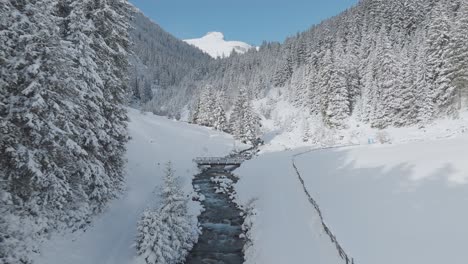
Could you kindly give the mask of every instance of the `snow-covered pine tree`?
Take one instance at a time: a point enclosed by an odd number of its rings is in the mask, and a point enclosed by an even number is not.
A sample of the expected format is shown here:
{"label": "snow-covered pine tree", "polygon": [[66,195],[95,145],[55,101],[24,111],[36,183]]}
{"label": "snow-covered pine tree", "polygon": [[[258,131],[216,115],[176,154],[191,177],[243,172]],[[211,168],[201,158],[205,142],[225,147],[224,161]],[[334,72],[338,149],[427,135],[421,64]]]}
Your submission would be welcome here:
{"label": "snow-covered pine tree", "polygon": [[234,103],[229,119],[229,132],[235,136],[237,138],[238,138],[242,135],[244,127],[243,121],[244,119],[244,107],[246,103],[247,99],[247,90],[244,88],[242,88],[237,98]]}
{"label": "snow-covered pine tree", "polygon": [[191,108],[190,113],[190,123],[194,124],[198,124],[199,123],[200,109],[200,103],[201,105],[200,99],[201,98],[197,97],[194,102]]}
{"label": "snow-covered pine tree", "polygon": [[[124,92],[127,70],[125,66],[126,56],[123,56],[127,47],[123,44],[116,53],[98,53],[105,31],[119,30],[126,31],[126,16],[116,17],[105,26],[97,28],[98,22],[89,20],[95,17],[96,1],[65,1],[39,0],[35,1],[6,1],[1,5],[0,36],[5,52],[0,52],[2,57],[1,71],[9,73],[1,77],[0,130],[2,134],[0,138],[1,167],[0,178],[2,191],[1,208],[10,208],[1,214],[19,221],[10,221],[11,226],[3,228],[9,232],[0,241],[2,250],[13,241],[18,244],[6,253],[0,254],[0,258],[5,258],[12,262],[19,261],[28,262],[23,256],[28,254],[31,248],[26,249],[22,247],[26,241],[25,237],[36,240],[45,233],[61,227],[80,228],[91,214],[102,209],[108,200],[115,196],[122,184],[124,147],[127,139],[125,125],[126,115],[122,105]],[[114,74],[113,83],[120,84],[119,88],[109,85],[108,72],[104,72],[98,64],[112,64]],[[17,222],[30,226],[29,231],[15,230]],[[117,6],[105,6],[106,12],[117,12]],[[125,34],[119,34],[119,42],[128,41]],[[117,61],[116,54],[122,55]]]}
{"label": "snow-covered pine tree", "polygon": [[308,67],[304,66],[298,69],[293,75],[291,79],[290,84],[291,90],[289,91],[290,93],[290,102],[295,106],[302,106],[304,103],[304,96],[306,96],[307,91],[308,90],[304,88],[309,84],[303,80],[307,77],[307,75]]}
{"label": "snow-covered pine tree", "polygon": [[167,162],[164,178],[164,184],[161,191],[161,206],[157,211],[146,210],[138,223],[136,240],[137,244],[137,253],[141,257],[149,264],[167,264],[182,263],[189,251],[197,240],[199,233],[198,228],[188,213],[188,198],[184,193],[180,185],[180,179],[176,177],[174,171],[170,162]]}
{"label": "snow-covered pine tree", "polygon": [[[346,126],[345,121],[350,116],[350,99],[345,64],[342,60],[342,50],[342,45],[337,45],[339,48],[331,61],[327,61],[331,66],[327,66],[328,74],[330,74],[326,84],[326,96],[323,119],[326,125],[331,128],[342,128]],[[326,60],[330,59],[331,54],[327,54]]]}
{"label": "snow-covered pine tree", "polygon": [[452,31],[453,35],[449,53],[449,65],[453,84],[456,89],[455,94],[456,92],[457,109],[462,109],[468,107],[468,44],[468,1],[461,1],[459,4],[458,14],[453,21]]}
{"label": "snow-covered pine tree", "polygon": [[290,78],[293,72],[293,64],[294,64],[292,56],[293,51],[290,43],[287,42],[285,45],[286,45],[283,58],[276,71],[273,78],[274,85],[280,87],[280,86],[284,86],[286,83]]}
{"label": "snow-covered pine tree", "polygon": [[[100,126],[101,133],[97,133],[97,138],[103,147],[96,158],[101,161],[109,178],[108,182],[97,179],[90,179],[95,181],[94,185],[103,189],[107,188],[114,190],[121,187],[123,180],[124,160],[125,146],[128,139],[127,130],[127,119],[126,110],[124,104],[128,101],[125,97],[128,84],[128,57],[129,41],[128,34],[130,14],[130,6],[126,0],[96,0],[90,2],[91,8],[95,8],[92,12],[90,17],[95,25],[97,30],[93,35],[94,39],[91,45],[96,51],[96,60],[101,78],[104,84],[103,93],[104,99],[101,105],[104,121]],[[93,199],[100,200],[99,193]],[[104,205],[107,199],[102,199]]]}
{"label": "snow-covered pine tree", "polygon": [[377,48],[380,43],[375,34],[370,31],[372,25],[368,23],[369,22],[366,18],[364,25],[362,42],[359,48],[359,55],[360,59],[359,68],[360,75],[362,76],[361,89],[358,110],[359,120],[367,123],[371,121],[374,117],[376,105],[376,83],[375,79],[378,62],[377,53]]}
{"label": "snow-covered pine tree", "polygon": [[319,111],[323,117],[325,116],[327,109],[327,95],[329,83],[334,69],[333,62],[332,53],[330,49],[326,49],[320,62],[320,66],[318,72],[318,85],[316,89],[318,89],[319,103]]}
{"label": "snow-covered pine tree", "polygon": [[317,72],[317,69],[314,67],[309,67],[308,74],[305,80],[306,84],[306,100],[304,100],[304,102],[305,106],[309,109],[310,113],[315,115],[320,113],[320,100],[319,91],[320,93],[319,86],[319,80]]}
{"label": "snow-covered pine tree", "polygon": [[415,49],[411,53],[415,53],[414,72],[415,70],[414,81],[414,85],[413,89],[415,94],[420,95],[415,97],[415,101],[414,102],[416,110],[416,122],[421,126],[426,124],[434,118],[435,114],[435,104],[433,98],[433,84],[429,82],[429,67],[427,62],[428,58],[426,56],[427,49],[426,46],[427,45],[426,38],[426,34],[425,30],[418,30],[413,45]]}
{"label": "snow-covered pine tree", "polygon": [[350,113],[349,91],[348,90],[345,73],[343,68],[338,65],[337,64],[335,69],[332,73],[329,83],[329,90],[327,102],[327,107],[323,117],[325,122],[329,128],[342,128],[346,127],[345,121],[349,117]]}
{"label": "snow-covered pine tree", "polygon": [[230,118],[229,122],[230,126],[230,131],[236,139],[240,140],[246,143],[256,144],[256,141],[259,136],[260,128],[260,119],[253,109],[251,101],[247,89],[243,88],[235,101],[233,109]]}
{"label": "snow-covered pine tree", "polygon": [[427,29],[428,35],[427,34],[426,54],[428,61],[428,66],[429,70],[428,75],[428,82],[433,85],[433,97],[437,106],[438,115],[451,115],[455,114],[455,95],[456,89],[453,84],[451,71],[448,59],[449,59],[450,53],[449,49],[451,45],[452,41],[451,31],[448,14],[448,1],[439,1],[436,4],[430,15],[430,22]]}
{"label": "snow-covered pine tree", "polygon": [[377,98],[378,102],[376,110],[377,115],[375,117],[372,121],[372,126],[379,128],[384,128],[392,124],[396,110],[399,106],[396,92],[400,90],[401,82],[398,69],[397,67],[398,63],[389,39],[384,29],[380,31],[381,46],[379,46],[378,55],[380,62],[377,72]]}
{"label": "snow-covered pine tree", "polygon": [[249,99],[246,103],[244,110],[243,121],[244,125],[242,133],[240,136],[240,138],[243,142],[252,144],[254,145],[258,143],[257,140],[259,138],[260,134],[260,126],[261,128],[260,118],[256,112],[254,111],[250,100]]}
{"label": "snow-covered pine tree", "polygon": [[223,107],[225,99],[224,94],[225,93],[221,91],[217,91],[219,92],[216,92],[215,100],[215,104],[213,110],[213,124],[212,124],[215,129],[221,131],[226,131],[227,129],[227,123],[226,114]]}
{"label": "snow-covered pine tree", "polygon": [[174,254],[173,250],[166,245],[167,241],[165,241],[164,237],[167,239],[168,236],[167,231],[162,223],[159,212],[148,209],[146,209],[143,213],[137,225],[137,233],[136,242],[137,254],[143,258],[145,262],[153,264],[158,263],[169,263],[164,261],[169,258]]}
{"label": "snow-covered pine tree", "polygon": [[216,101],[214,100],[216,100],[213,89],[211,86],[205,86],[202,90],[200,94],[200,106],[198,124],[204,126],[213,127],[214,121],[214,112]]}
{"label": "snow-covered pine tree", "polygon": [[416,71],[417,67],[416,63],[416,54],[413,53],[415,47],[407,47],[405,46],[401,52],[399,57],[397,60],[401,66],[398,68],[398,76],[399,84],[395,91],[396,95],[394,103],[394,112],[395,110],[394,118],[392,122],[393,125],[398,127],[415,124],[417,121],[417,111],[418,111],[416,103],[416,77],[417,79]]}
{"label": "snow-covered pine tree", "polygon": [[311,133],[309,122],[307,119],[304,119],[302,126],[302,141],[305,142],[309,142],[311,139],[312,134]]}
{"label": "snow-covered pine tree", "polygon": [[350,115],[354,111],[356,104],[359,99],[361,95],[361,77],[359,71],[359,60],[357,55],[350,51],[347,55],[343,55],[343,59],[339,60],[342,64],[344,68],[346,79],[346,85],[348,89],[349,98],[348,99],[350,104],[349,107],[350,111],[349,112]]}
{"label": "snow-covered pine tree", "polygon": [[[47,213],[56,208],[60,210],[67,204],[66,197],[70,192],[67,182],[67,172],[62,162],[68,160],[69,156],[64,145],[67,133],[57,128],[54,122],[55,114],[60,114],[62,84],[61,69],[66,67],[63,61],[64,55],[60,48],[60,41],[52,12],[52,2],[46,1],[25,2],[21,1],[2,1],[0,17],[0,46],[0,65],[1,73],[0,82],[0,168],[0,204],[2,219],[0,223],[0,263],[29,263],[28,254],[31,249],[25,245],[28,238],[37,239],[48,227]],[[54,160],[62,154],[66,154],[63,160]]]}

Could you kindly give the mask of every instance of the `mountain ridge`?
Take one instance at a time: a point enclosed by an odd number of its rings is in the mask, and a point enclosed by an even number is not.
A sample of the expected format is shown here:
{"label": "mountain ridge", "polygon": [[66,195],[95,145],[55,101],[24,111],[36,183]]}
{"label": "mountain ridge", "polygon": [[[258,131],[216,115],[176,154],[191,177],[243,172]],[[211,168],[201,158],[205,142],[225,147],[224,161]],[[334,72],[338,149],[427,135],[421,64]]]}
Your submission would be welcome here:
{"label": "mountain ridge", "polygon": [[[170,116],[192,116],[181,112],[199,115],[215,116],[215,107],[203,107],[208,113],[197,113],[198,102],[208,101],[202,94],[222,93],[226,98],[218,102],[226,113],[231,113],[242,89],[247,90],[248,100],[253,104],[258,117],[263,120],[263,133],[289,133],[294,130],[302,130],[303,140],[309,142],[324,140],[323,134],[338,138],[341,130],[359,130],[358,127],[369,126],[373,129],[384,129],[392,127],[426,126],[439,119],[448,117],[457,119],[468,106],[467,67],[468,49],[464,43],[468,42],[468,22],[464,14],[468,13],[468,5],[466,1],[431,0],[427,1],[419,0],[391,2],[376,0],[362,0],[357,5],[298,34],[287,39],[282,44],[265,42],[258,50],[252,49],[246,53],[212,61],[204,67],[204,73],[196,79],[184,78],[178,86],[170,87],[164,101],[156,98],[148,110],[158,113],[164,112]],[[213,92],[201,92],[209,88]]]}
{"label": "mountain ridge", "polygon": [[212,31],[207,33],[201,38],[188,39],[182,40],[198,48],[208,54],[214,58],[222,58],[229,57],[234,50],[236,53],[243,54],[254,47],[242,41],[226,41],[223,33],[216,31]]}
{"label": "mountain ridge", "polygon": [[131,21],[132,27],[128,30],[132,40],[131,51],[129,58],[131,65],[129,69],[130,80],[129,85],[130,103],[138,108],[140,104],[145,104],[167,87],[176,85],[187,75],[193,73],[193,69],[200,68],[209,62],[212,58],[195,47],[186,43],[167,32],[154,21],[145,16],[138,8],[132,6],[132,17]]}

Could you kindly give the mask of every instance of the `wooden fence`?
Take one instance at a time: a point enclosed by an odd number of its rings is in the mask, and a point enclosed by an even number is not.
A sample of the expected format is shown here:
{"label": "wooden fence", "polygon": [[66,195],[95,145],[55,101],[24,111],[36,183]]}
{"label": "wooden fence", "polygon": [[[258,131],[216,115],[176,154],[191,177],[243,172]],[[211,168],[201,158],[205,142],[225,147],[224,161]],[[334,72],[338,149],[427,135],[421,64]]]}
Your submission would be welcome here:
{"label": "wooden fence", "polygon": [[[296,173],[298,178],[301,183],[305,193],[307,196],[310,203],[311,203],[318,214],[324,231],[329,237],[331,241],[335,246],[339,256],[344,260],[346,264],[354,264],[354,259],[348,254],[345,251],[329,227],[325,222],[320,208],[316,200],[312,196],[309,192],[306,187],[303,179],[295,163],[295,158],[298,156],[315,151],[334,148],[339,148],[337,147],[327,147],[329,148],[324,148],[311,150],[301,153],[294,155],[292,159],[292,165]],[[347,146],[340,146],[343,147],[349,147]],[[348,146],[354,146],[353,144]]]}

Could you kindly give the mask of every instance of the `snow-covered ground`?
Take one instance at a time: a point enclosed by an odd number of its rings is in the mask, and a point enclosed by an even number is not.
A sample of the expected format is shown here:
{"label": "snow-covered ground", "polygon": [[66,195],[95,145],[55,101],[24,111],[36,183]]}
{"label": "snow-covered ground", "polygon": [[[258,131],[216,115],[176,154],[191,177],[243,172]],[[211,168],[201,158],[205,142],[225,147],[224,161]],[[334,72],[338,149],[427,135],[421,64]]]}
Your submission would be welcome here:
{"label": "snow-covered ground", "polygon": [[[359,264],[395,264],[442,263],[459,264],[466,263],[468,256],[466,249],[468,242],[468,208],[468,134],[446,139],[419,141],[385,145],[368,145],[317,151],[298,156],[295,161],[309,191],[318,202],[325,220],[347,253]],[[247,253],[247,263],[343,263],[337,256],[337,252],[321,228],[317,213],[310,204],[292,167],[291,159],[294,154],[304,152],[305,148],[291,151],[273,151],[271,144],[262,155],[245,163],[235,173],[241,177],[236,186],[239,201],[246,203],[253,198],[258,212],[251,231],[254,243]]]}
{"label": "snow-covered ground", "polygon": [[246,43],[239,41],[225,41],[223,33],[219,32],[209,32],[204,36],[200,38],[194,39],[188,39],[184,41],[192,45],[197,47],[208,54],[213,58],[224,57],[228,57],[233,50],[238,53],[242,54],[246,52],[253,47]]}
{"label": "snow-covered ground", "polygon": [[417,263],[434,264],[446,263],[455,264],[467,263],[468,255],[466,248],[468,244],[468,147],[468,136],[464,135],[455,138],[393,145],[364,146],[314,152],[297,157],[296,162],[308,189],[320,205],[325,219],[360,264],[413,264]]}
{"label": "snow-covered ground", "polygon": [[[208,129],[174,121],[148,114],[142,114],[136,110],[129,109],[130,124],[129,129],[132,139],[128,145],[127,190],[121,198],[111,203],[107,211],[96,217],[90,227],[84,232],[79,232],[72,234],[56,235],[43,246],[41,255],[36,256],[36,263],[43,264],[128,264],[133,262],[136,251],[133,247],[136,231],[136,224],[143,210],[157,202],[155,198],[154,190],[161,182],[165,162],[172,161],[177,175],[182,177],[187,192],[192,191],[191,179],[197,170],[192,160],[196,156],[213,156],[225,155],[232,150],[234,142],[231,136]],[[197,213],[200,209],[197,203],[193,202],[191,206],[192,213]]]}
{"label": "snow-covered ground", "polygon": [[291,165],[291,157],[296,151],[266,153],[252,160],[246,162],[234,173],[241,178],[235,186],[240,204],[249,204],[252,199],[257,212],[251,232],[251,238],[254,244],[246,253],[246,264],[258,263],[279,264],[291,263],[298,264],[314,263],[327,264],[336,264],[341,263],[334,246],[328,237],[323,234],[321,224],[318,216],[308,201],[296,176]]}
{"label": "snow-covered ground", "polygon": [[[465,248],[468,243],[468,212],[465,207],[468,202],[468,135],[463,134],[464,123],[462,119],[457,122],[451,120],[441,121],[423,131],[413,128],[387,130],[396,144],[359,146],[315,151],[296,157],[296,163],[309,191],[319,203],[324,218],[348,254],[355,259],[355,264],[429,264],[442,263],[459,264],[466,263],[467,255]],[[156,203],[154,191],[156,186],[160,185],[164,163],[169,160],[173,162],[178,175],[182,176],[187,193],[193,190],[190,181],[196,171],[192,158],[199,156],[218,156],[227,154],[233,148],[234,140],[225,134],[129,109],[130,122],[129,128],[132,139],[128,146],[127,190],[121,198],[112,203],[107,211],[96,217],[87,231],[55,236],[43,246],[42,253],[35,258],[39,264],[107,264],[134,264],[135,250],[133,246],[137,221],[143,209]],[[260,156],[246,162],[234,172],[241,179],[235,185],[238,203],[247,206],[253,203],[257,214],[252,217],[253,225],[249,231],[253,244],[246,252],[246,263],[293,263],[297,264],[308,263],[333,264],[344,263],[338,256],[335,246],[324,232],[318,215],[308,200],[292,166],[292,156],[311,148],[292,144],[282,133],[272,138],[263,148]],[[198,203],[192,202],[191,210],[195,215],[200,209]],[[295,150],[284,150],[289,144]],[[449,135],[453,138],[438,139]]]}

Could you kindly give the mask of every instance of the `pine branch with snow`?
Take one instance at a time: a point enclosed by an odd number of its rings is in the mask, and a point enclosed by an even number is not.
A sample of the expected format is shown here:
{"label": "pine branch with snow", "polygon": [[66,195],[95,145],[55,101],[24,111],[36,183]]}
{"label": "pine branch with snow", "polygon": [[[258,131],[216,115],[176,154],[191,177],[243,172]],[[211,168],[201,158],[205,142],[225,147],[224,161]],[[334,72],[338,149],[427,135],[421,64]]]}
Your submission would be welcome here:
{"label": "pine branch with snow", "polygon": [[164,178],[164,184],[161,190],[161,205],[158,210],[146,210],[138,223],[136,243],[137,243],[137,254],[149,264],[163,264],[182,263],[198,238],[199,232],[197,225],[193,222],[193,218],[188,212],[188,199],[182,190],[179,178],[175,176],[171,163],[167,163]]}

